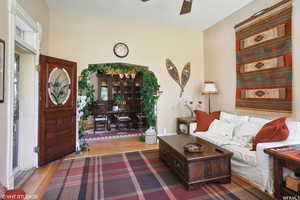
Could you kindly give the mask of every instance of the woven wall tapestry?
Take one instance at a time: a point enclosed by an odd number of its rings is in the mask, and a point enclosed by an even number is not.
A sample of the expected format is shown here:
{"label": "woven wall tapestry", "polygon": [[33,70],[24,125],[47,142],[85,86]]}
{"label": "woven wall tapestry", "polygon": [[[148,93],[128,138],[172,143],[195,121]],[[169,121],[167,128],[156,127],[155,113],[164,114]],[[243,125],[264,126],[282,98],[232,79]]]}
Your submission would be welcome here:
{"label": "woven wall tapestry", "polygon": [[292,2],[289,0],[285,0],[256,14],[250,18],[239,24],[235,27],[236,31],[237,68],[237,79],[236,106],[246,108],[270,110],[283,111],[292,111],[292,29]]}

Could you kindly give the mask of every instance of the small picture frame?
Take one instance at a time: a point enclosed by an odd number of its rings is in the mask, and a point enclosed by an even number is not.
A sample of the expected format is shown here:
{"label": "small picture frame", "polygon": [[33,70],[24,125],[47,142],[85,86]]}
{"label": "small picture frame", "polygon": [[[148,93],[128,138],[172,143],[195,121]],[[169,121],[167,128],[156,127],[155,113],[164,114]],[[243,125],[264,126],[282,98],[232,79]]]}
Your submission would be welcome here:
{"label": "small picture frame", "polygon": [[5,85],[4,87],[5,79],[5,41],[1,39],[0,40],[0,103],[3,103],[4,101],[4,93]]}

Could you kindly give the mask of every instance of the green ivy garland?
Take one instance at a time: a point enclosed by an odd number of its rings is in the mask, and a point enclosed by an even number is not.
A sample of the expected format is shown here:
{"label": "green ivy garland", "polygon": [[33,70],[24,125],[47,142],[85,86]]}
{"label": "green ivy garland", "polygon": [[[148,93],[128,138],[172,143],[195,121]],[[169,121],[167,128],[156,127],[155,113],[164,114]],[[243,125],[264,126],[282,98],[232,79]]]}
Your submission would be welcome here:
{"label": "green ivy garland", "polygon": [[[81,114],[80,120],[86,120],[91,114],[91,107],[94,102],[95,104],[95,96],[94,98],[95,89],[93,85],[90,80],[90,75],[100,73],[106,74],[113,71],[120,73],[126,73],[131,72],[140,73],[143,78],[143,85],[141,89],[141,97],[148,123],[151,127],[156,125],[156,114],[155,109],[156,103],[159,97],[158,93],[160,86],[156,77],[154,73],[150,71],[145,67],[138,66],[122,63],[109,63],[105,64],[95,64],[89,65],[88,69],[82,71],[78,85],[79,89],[79,96],[86,96],[86,105],[78,110]],[[86,128],[84,124],[80,122],[79,131],[79,139],[84,139],[84,135],[83,132]],[[81,151],[88,151],[88,145],[84,140],[80,146]]]}

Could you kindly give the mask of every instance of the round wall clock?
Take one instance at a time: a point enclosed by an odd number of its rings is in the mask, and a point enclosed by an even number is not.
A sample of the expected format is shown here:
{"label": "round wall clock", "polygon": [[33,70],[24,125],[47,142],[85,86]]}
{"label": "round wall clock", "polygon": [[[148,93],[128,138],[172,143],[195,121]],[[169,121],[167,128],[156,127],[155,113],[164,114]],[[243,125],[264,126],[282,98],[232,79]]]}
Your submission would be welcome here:
{"label": "round wall clock", "polygon": [[113,49],[114,53],[117,57],[124,58],[128,55],[129,51],[129,50],[128,46],[124,43],[118,42],[120,43],[115,44]]}

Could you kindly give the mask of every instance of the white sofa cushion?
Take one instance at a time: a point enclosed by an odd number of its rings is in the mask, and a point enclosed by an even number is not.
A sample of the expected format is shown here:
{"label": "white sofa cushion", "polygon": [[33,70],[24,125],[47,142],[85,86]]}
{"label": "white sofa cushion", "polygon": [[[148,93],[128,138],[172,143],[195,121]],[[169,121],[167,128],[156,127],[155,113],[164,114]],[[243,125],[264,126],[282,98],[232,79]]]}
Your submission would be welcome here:
{"label": "white sofa cushion", "polygon": [[208,131],[210,134],[223,136],[226,137],[232,138],[233,134],[234,126],[234,124],[219,120],[215,119],[211,124],[209,127]]}
{"label": "white sofa cushion", "polygon": [[249,120],[249,122],[259,124],[262,126],[269,122],[273,121],[272,120],[264,119],[264,118],[250,117]]}
{"label": "white sofa cushion", "polygon": [[244,116],[232,114],[224,112],[221,112],[220,116],[220,120],[222,121],[226,121],[226,122],[235,124],[235,126],[237,126],[241,124],[241,123],[248,122],[249,118],[248,116]]}
{"label": "white sofa cushion", "polygon": [[240,145],[248,148],[251,148],[253,139],[259,131],[263,126],[263,125],[255,123],[249,122],[245,122],[241,124],[234,129],[233,141],[237,141],[235,142],[242,144]]}
{"label": "white sofa cushion", "polygon": [[240,146],[239,144],[231,140],[227,137],[220,139],[220,135],[214,135],[208,131],[206,132],[201,132],[193,133],[192,135],[196,136],[212,143],[216,145],[226,149],[233,152],[234,154],[233,159],[237,160],[252,166],[256,166],[257,165],[256,156],[256,152],[254,151],[250,151],[250,149]]}
{"label": "white sofa cushion", "polygon": [[234,155],[232,159],[234,159],[242,162],[255,167],[257,164],[257,160],[256,153],[255,151],[251,151],[249,148],[243,147],[239,145],[233,144],[228,144],[230,145],[226,145],[220,146],[234,153]]}
{"label": "white sofa cushion", "polygon": [[222,137],[222,139],[220,139],[220,135],[216,135],[207,131],[205,132],[200,132],[192,133],[192,135],[203,139],[212,143],[218,146],[220,146],[226,144],[230,144],[231,142],[230,138],[228,137]]}
{"label": "white sofa cushion", "polygon": [[227,121],[229,122],[234,120],[237,116],[237,115],[224,112],[221,112],[220,115],[220,120]]}

